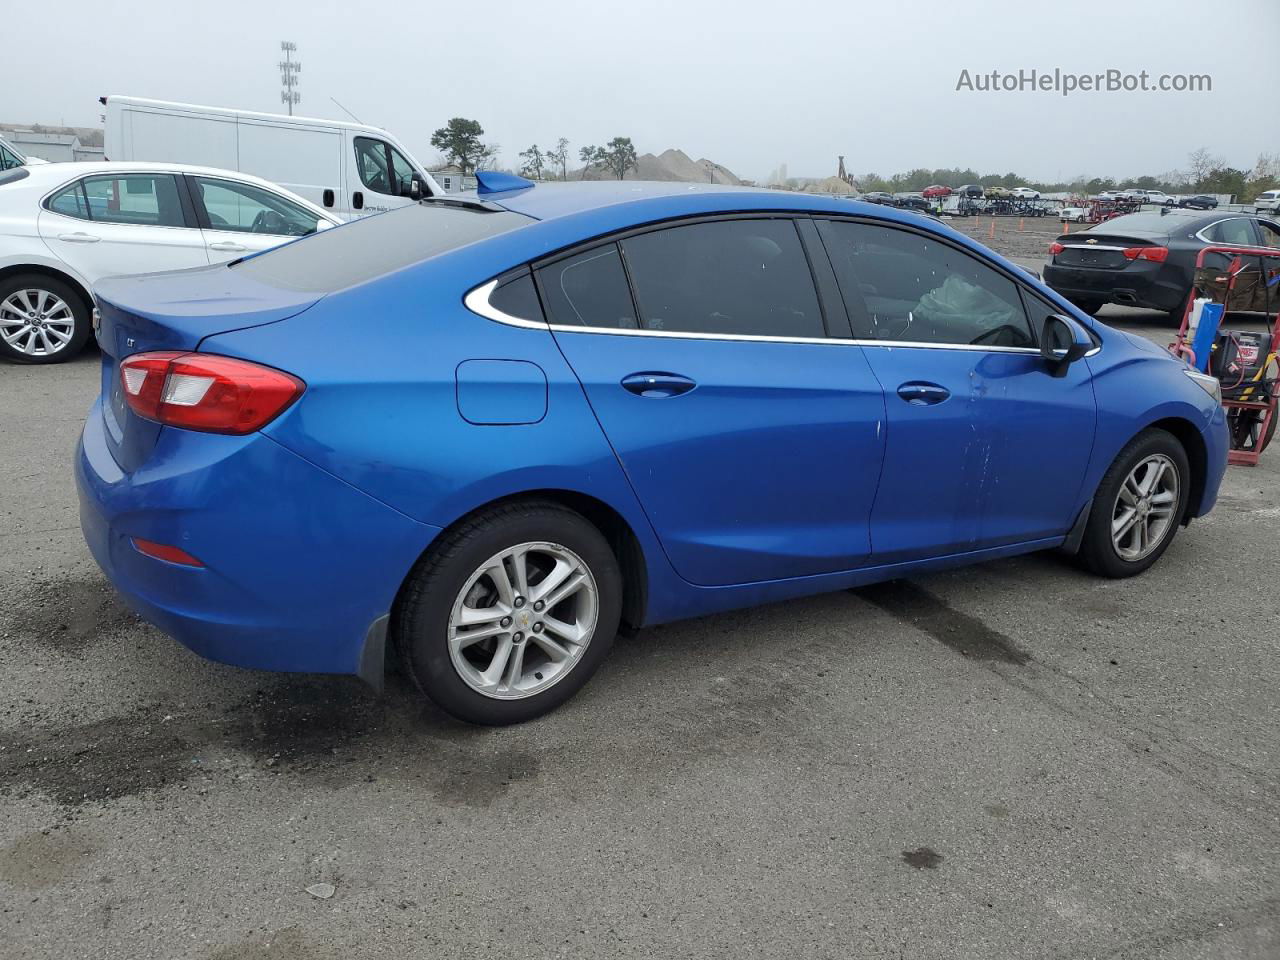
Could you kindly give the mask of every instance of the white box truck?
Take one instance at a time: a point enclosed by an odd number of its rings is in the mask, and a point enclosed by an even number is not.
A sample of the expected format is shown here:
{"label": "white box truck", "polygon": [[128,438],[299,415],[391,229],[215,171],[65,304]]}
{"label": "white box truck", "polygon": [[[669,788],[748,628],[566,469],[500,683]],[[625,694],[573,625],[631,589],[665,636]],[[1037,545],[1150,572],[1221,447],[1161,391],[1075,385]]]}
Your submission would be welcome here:
{"label": "white box truck", "polygon": [[108,160],[188,163],[243,172],[272,181],[347,220],[409,204],[419,198],[444,193],[434,180],[393,135],[379,128],[353,123],[279,115],[110,95],[100,100],[106,108],[104,153]]}

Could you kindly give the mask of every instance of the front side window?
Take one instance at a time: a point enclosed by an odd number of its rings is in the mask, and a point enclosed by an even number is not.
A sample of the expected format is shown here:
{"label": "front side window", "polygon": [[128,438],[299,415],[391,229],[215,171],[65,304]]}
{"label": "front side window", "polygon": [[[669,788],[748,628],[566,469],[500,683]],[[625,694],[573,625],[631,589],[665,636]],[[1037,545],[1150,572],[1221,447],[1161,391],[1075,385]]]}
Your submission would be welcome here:
{"label": "front side window", "polygon": [[930,236],[882,226],[845,221],[821,221],[819,227],[858,338],[940,344],[1019,347],[1033,347],[1035,343],[1015,283],[973,257]]}
{"label": "front side window", "polygon": [[175,177],[171,175],[132,174],[116,176],[94,176],[85,178],[82,182],[90,219],[96,222],[151,226],[180,227],[186,226]]}
{"label": "front side window", "polygon": [[384,141],[365,137],[357,137],[354,141],[358,173],[361,181],[367,189],[379,193],[396,196],[406,193],[416,170],[404,155]]}
{"label": "front side window", "polygon": [[270,191],[254,185],[198,176],[189,178],[203,203],[211,229],[297,237],[316,232],[318,219],[315,213]]}
{"label": "front side window", "polygon": [[561,325],[615,329],[634,329],[638,326],[625,271],[616,244],[607,244],[556,262],[539,270],[538,276],[550,322]]}
{"label": "front side window", "polygon": [[5,170],[17,167],[22,165],[22,161],[12,152],[4,146],[0,146],[0,170]]}
{"label": "front side window", "polygon": [[627,238],[622,243],[644,329],[677,333],[818,338],[825,337],[822,315],[808,262],[794,223],[788,219],[736,219],[672,227]]}

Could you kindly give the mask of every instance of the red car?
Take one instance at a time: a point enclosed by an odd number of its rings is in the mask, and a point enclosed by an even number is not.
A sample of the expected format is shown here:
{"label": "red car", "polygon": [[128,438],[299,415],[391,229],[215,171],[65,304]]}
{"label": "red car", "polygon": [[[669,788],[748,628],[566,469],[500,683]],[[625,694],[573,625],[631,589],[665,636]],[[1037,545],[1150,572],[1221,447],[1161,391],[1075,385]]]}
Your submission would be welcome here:
{"label": "red car", "polygon": [[942,185],[931,185],[921,192],[925,198],[941,198],[949,196],[953,192],[952,188]]}

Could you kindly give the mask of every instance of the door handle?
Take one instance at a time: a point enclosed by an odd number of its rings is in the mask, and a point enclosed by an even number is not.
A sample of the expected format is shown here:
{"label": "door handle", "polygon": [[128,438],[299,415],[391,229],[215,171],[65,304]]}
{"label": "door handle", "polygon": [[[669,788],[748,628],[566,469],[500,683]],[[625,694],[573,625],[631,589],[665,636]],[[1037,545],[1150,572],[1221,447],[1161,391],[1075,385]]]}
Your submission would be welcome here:
{"label": "door handle", "polygon": [[625,377],[621,382],[623,388],[639,396],[649,398],[668,398],[683,394],[693,389],[696,385],[693,380],[679,375],[663,372],[640,372]]}
{"label": "door handle", "polygon": [[355,191],[352,195],[352,205],[354,209],[363,209],[364,203],[363,193],[360,191]]}
{"label": "door handle", "polygon": [[66,242],[81,243],[94,243],[99,242],[100,237],[81,232],[59,234],[59,239]]}
{"label": "door handle", "polygon": [[949,398],[950,393],[948,389],[937,384],[926,382],[909,382],[901,385],[896,392],[906,402],[913,405],[932,405],[940,403]]}
{"label": "door handle", "polygon": [[229,252],[242,252],[248,249],[246,246],[230,241],[217,241],[209,244],[209,249],[218,251]]}

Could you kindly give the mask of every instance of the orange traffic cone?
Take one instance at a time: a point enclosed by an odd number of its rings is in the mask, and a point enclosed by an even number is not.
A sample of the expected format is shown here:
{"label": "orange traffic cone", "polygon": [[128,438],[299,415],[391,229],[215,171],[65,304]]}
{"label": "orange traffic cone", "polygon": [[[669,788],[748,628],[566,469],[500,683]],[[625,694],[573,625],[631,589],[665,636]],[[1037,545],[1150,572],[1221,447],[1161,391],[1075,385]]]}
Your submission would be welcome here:
{"label": "orange traffic cone", "polygon": [[1020,217],[1018,229],[1020,231],[1024,231],[1024,218]]}
{"label": "orange traffic cone", "polygon": [[1069,234],[1070,230],[1070,221],[1064,221],[1064,234]]}

